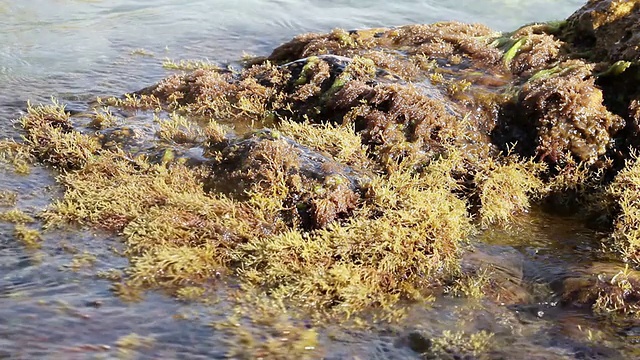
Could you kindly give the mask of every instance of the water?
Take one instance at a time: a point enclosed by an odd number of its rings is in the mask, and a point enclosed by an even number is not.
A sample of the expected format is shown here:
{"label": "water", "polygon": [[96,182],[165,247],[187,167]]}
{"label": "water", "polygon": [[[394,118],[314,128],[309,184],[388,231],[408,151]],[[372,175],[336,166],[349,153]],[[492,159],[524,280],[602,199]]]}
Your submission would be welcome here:
{"label": "water", "polygon": [[[245,53],[263,55],[298,33],[329,30],[335,27],[358,28],[453,20],[484,23],[503,32],[528,22],[565,18],[584,2],[573,0],[380,1],[247,0],[243,1],[195,0],[36,0],[24,1],[0,0],[0,136],[18,138],[21,133],[10,124],[24,110],[26,101],[47,101],[52,95],[65,101],[90,100],[96,96],[115,95],[147,86],[169,74],[161,65],[164,59],[204,58],[218,63],[233,63]],[[109,281],[97,275],[102,270],[126,268],[126,260],[116,254],[120,243],[112,236],[80,229],[46,231],[41,249],[28,249],[14,239],[12,225],[0,223],[0,358],[56,358],[73,359],[122,357],[155,358],[225,358],[226,338],[209,324],[225,316],[225,303],[216,308],[179,302],[160,293],[151,292],[140,302],[127,303],[111,294]],[[585,312],[566,312],[554,306],[552,282],[593,261],[591,245],[598,241],[597,235],[573,221],[535,213],[517,229],[528,236],[525,240],[507,232],[484,233],[482,239],[489,245],[469,261],[493,264],[505,273],[505,283],[514,284],[514,299],[526,300],[524,304],[501,306],[486,301],[472,306],[465,300],[445,299],[428,308],[416,307],[408,322],[396,328],[353,334],[342,333],[338,340],[320,339],[331,346],[330,358],[418,358],[406,345],[407,333],[415,329],[433,334],[462,327],[470,331],[491,330],[512,357],[525,358],[534,352],[540,359],[617,358],[615,350],[626,339],[619,334],[598,330],[598,323]],[[45,209],[51,198],[61,195],[52,171],[37,167],[27,176],[20,176],[5,166],[0,169],[0,189],[17,194],[16,206],[34,215]],[[137,347],[123,345],[123,338],[139,335]],[[628,333],[634,336],[637,326],[630,325]],[[601,337],[589,340],[591,329]]]}

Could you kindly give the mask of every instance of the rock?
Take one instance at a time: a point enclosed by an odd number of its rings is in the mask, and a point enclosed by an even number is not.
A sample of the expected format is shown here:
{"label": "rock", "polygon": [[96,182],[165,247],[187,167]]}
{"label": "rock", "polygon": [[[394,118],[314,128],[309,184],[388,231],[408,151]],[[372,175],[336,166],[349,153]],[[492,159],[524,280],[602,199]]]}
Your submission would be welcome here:
{"label": "rock", "polygon": [[587,4],[572,14],[567,20],[567,26],[561,36],[578,49],[588,52],[592,60],[612,63],[622,60],[629,61],[637,61],[640,57],[640,0],[589,0]]}
{"label": "rock", "polygon": [[216,159],[208,162],[214,173],[207,184],[207,188],[234,194],[238,197],[243,197],[252,192],[279,192],[278,187],[287,187],[286,202],[290,204],[290,208],[285,215],[292,221],[299,219],[306,228],[321,228],[340,217],[347,215],[355,208],[367,179],[364,173],[345,165],[338,163],[334,160],[309,148],[303,146],[273,130],[265,129],[249,134],[242,138],[211,145],[212,149],[209,156]]}
{"label": "rock", "polygon": [[431,350],[433,343],[431,339],[427,337],[419,331],[411,331],[407,336],[407,342],[410,349],[420,354],[425,353]]}

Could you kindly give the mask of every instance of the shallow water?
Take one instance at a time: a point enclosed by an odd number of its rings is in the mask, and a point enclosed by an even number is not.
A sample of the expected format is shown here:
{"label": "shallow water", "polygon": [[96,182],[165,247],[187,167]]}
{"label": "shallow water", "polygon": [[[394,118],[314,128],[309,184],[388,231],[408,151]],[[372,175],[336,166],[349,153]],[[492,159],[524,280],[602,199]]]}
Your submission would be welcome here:
{"label": "shallow water", "polygon": [[[223,64],[236,62],[244,52],[265,56],[272,48],[301,32],[329,30],[334,27],[355,28],[453,20],[484,23],[500,31],[511,30],[524,23],[564,18],[580,6],[582,1],[531,0],[421,1],[338,1],[251,0],[232,2],[215,0],[108,0],[0,0],[0,137],[19,137],[19,132],[10,123],[24,110],[27,99],[38,103],[54,96],[65,102],[92,100],[95,96],[115,95],[147,86],[170,73],[161,67],[163,59],[206,58]],[[225,303],[216,308],[180,302],[159,293],[149,293],[141,302],[127,303],[111,294],[109,281],[98,276],[99,271],[124,268],[127,260],[117,255],[118,240],[109,235],[79,229],[46,231],[42,249],[28,249],[13,237],[13,226],[0,222],[0,358],[103,358],[131,356],[141,358],[224,358],[227,349],[224,337],[209,324],[224,317]],[[415,329],[434,336],[445,330],[491,331],[506,349],[499,353],[507,358],[523,358],[536,353],[539,359],[618,358],[616,350],[635,346],[630,340],[639,327],[630,323],[628,333],[621,334],[600,329],[600,324],[585,311],[566,311],[557,307],[553,284],[594,261],[591,245],[598,240],[598,235],[568,219],[533,213],[513,230],[482,233],[481,253],[470,261],[493,265],[514,288],[517,304],[471,303],[467,301],[446,299],[427,307],[415,307],[407,324],[372,332],[342,333],[337,337],[321,336],[322,342],[330,348],[327,358],[418,358],[407,343],[407,334]],[[35,167],[28,176],[17,175],[8,167],[0,167],[0,189],[17,193],[17,206],[34,216],[46,207],[52,197],[61,195],[51,170]],[[134,333],[143,337],[135,347],[119,345],[117,340]]]}

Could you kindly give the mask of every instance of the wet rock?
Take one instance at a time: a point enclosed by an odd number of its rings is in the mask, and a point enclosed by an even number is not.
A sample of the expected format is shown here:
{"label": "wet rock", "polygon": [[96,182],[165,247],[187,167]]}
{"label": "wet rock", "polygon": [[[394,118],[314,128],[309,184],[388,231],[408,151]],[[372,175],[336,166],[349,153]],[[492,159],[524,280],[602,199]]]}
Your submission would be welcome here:
{"label": "wet rock", "polygon": [[640,57],[640,1],[634,0],[589,0],[587,4],[578,10],[567,19],[568,25],[561,36],[578,49],[587,53],[591,59],[611,63],[621,60],[632,61],[637,61]]}
{"label": "wet rock", "polygon": [[407,344],[410,349],[418,353],[425,353],[429,351],[433,347],[433,342],[430,338],[425,336],[424,334],[419,331],[411,331],[407,336]]}
{"label": "wet rock", "polygon": [[602,92],[595,84],[595,79],[591,76],[592,66],[581,61],[573,60],[561,64],[554,68],[540,71],[524,84],[518,98],[518,109],[516,117],[508,126],[507,130],[511,131],[515,139],[520,133],[520,141],[519,146],[522,152],[533,155],[552,164],[566,163],[569,156],[591,164],[613,147],[613,137],[625,126],[624,120],[608,111],[604,105]]}
{"label": "wet rock", "polygon": [[209,163],[215,175],[209,180],[207,186],[240,197],[257,192],[264,193],[275,192],[274,195],[287,193],[285,203],[290,205],[283,215],[290,221],[302,221],[304,228],[321,228],[333,221],[350,213],[356,206],[361,194],[363,185],[367,180],[366,176],[352,168],[339,163],[328,157],[301,145],[275,131],[266,129],[254,132],[242,138],[211,145],[212,150],[208,155],[215,159]]}
{"label": "wet rock", "polygon": [[564,280],[561,296],[562,302],[566,305],[586,307],[592,308],[594,312],[604,314],[615,314],[637,316],[640,312],[640,272],[611,263],[594,263],[590,268],[577,270],[575,275]]}

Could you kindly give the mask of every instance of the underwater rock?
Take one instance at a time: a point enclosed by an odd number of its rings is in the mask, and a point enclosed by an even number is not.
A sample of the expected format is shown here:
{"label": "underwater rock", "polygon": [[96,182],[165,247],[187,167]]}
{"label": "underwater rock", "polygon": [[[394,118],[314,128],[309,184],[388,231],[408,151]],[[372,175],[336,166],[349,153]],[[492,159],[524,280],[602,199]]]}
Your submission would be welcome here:
{"label": "underwater rock", "polygon": [[420,354],[425,353],[431,349],[433,345],[433,341],[420,331],[413,331],[407,334],[406,340],[408,347],[412,350]]}
{"label": "underwater rock", "polygon": [[487,272],[489,283],[485,290],[485,295],[493,299],[497,299],[503,304],[512,304],[527,303],[532,300],[533,296],[524,284],[523,277],[524,255],[512,247],[489,245],[477,243],[474,248],[463,255],[461,260],[462,270],[467,273],[476,273],[481,269]]}

